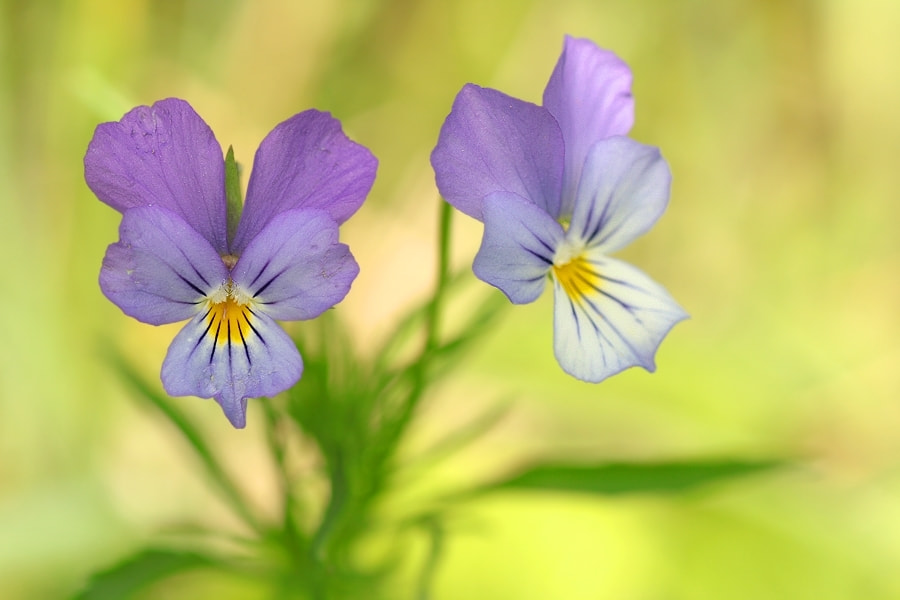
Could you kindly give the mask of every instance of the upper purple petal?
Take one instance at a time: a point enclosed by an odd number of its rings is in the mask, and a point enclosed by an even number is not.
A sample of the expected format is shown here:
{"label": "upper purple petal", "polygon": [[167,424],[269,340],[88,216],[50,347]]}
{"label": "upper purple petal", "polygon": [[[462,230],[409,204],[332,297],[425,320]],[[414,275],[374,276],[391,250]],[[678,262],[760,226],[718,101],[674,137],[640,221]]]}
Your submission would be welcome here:
{"label": "upper purple petal", "polygon": [[431,156],[438,189],[445,200],[461,211],[482,221],[482,200],[493,192],[508,192],[529,200],[556,219],[558,215],[564,156],[563,136],[553,116],[545,109],[494,90],[468,83],[457,95],[450,113],[442,127],[437,144]]}
{"label": "upper purple petal", "polygon": [[377,168],[377,160],[367,148],[350,140],[342,131],[340,122],[328,113],[315,110],[307,110],[279,124],[265,138],[257,151],[248,185],[247,198],[231,250],[234,254],[241,254],[250,242],[276,215],[296,208],[323,209],[337,223],[342,223],[358,210],[372,186]]}
{"label": "upper purple petal", "polygon": [[565,173],[563,187],[563,214],[569,213],[587,151],[598,141],[613,136],[627,134],[634,123],[634,102],[631,93],[632,74],[627,65],[612,52],[598,47],[591,40],[566,37],[563,51],[544,92],[543,105],[558,121],[565,143]]}
{"label": "upper purple petal", "polygon": [[99,199],[121,212],[140,206],[155,206],[165,208],[178,215],[205,238],[221,254],[227,253],[226,209],[224,183],[224,161],[221,148],[212,131],[187,102],[172,98],[156,102],[152,107],[140,106],[127,113],[120,121],[100,124],[96,129],[84,159],[86,182]]}
{"label": "upper purple petal", "polygon": [[614,137],[597,143],[588,154],[577,193],[574,212],[569,230],[570,236],[577,236],[587,245],[608,254],[620,249],[650,229],[663,213],[668,204],[671,181],[671,173],[658,148],[641,144],[625,137]]}
{"label": "upper purple petal", "polygon": [[347,246],[338,242],[338,224],[323,210],[295,209],[281,214],[278,219],[271,221],[248,245],[232,271],[234,283],[247,292],[266,314],[278,320],[303,320],[313,318],[343,300],[360,269]]}
{"label": "upper purple petal", "polygon": [[537,299],[543,290],[558,245],[564,234],[562,226],[540,208],[520,197],[506,192],[498,192],[488,196],[483,204],[484,234],[481,245],[473,264],[473,270],[477,277],[503,291],[511,302],[518,304],[529,303]]}
{"label": "upper purple petal", "polygon": [[220,257],[208,242],[178,215],[164,208],[154,207],[139,207],[125,210],[120,228],[120,241],[109,246],[100,272],[100,287],[104,294],[127,314],[141,321],[155,325],[185,320],[197,313],[201,302],[228,279],[228,272]]}

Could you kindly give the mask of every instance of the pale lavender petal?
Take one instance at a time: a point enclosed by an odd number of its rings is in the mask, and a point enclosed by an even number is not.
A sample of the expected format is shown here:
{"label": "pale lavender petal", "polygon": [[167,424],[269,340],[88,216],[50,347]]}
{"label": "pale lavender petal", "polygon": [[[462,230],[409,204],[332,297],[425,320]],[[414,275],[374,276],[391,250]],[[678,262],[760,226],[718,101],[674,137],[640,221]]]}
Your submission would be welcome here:
{"label": "pale lavender petal", "polygon": [[272,319],[260,312],[251,310],[236,317],[224,318],[221,312],[205,310],[193,318],[177,335],[170,346],[162,367],[161,377],[165,390],[172,396],[196,396],[216,399],[234,428],[245,427],[246,400],[250,398],[275,395],[289,388],[299,380],[303,369],[302,360],[293,341]]}
{"label": "pale lavender petal", "polygon": [[377,160],[367,148],[350,140],[342,131],[340,122],[328,113],[312,110],[307,110],[279,124],[265,138],[258,149],[249,181],[246,201],[232,247],[232,253],[241,254],[250,242],[276,215],[289,210],[301,208],[325,210],[336,223],[342,223],[358,210],[372,186],[377,168]]}
{"label": "pale lavender petal", "polygon": [[672,174],[657,148],[644,145],[624,137],[615,137],[597,143],[588,154],[577,192],[574,213],[569,230],[570,237],[578,237],[589,246],[607,254],[623,247],[650,229],[663,213],[668,203]]}
{"label": "pale lavender petal", "polygon": [[516,99],[494,90],[467,83],[456,97],[451,112],[443,124],[437,145],[431,155],[437,186],[443,198],[459,210],[482,221],[482,201],[489,194],[496,192],[509,192],[530,200],[554,218],[558,216],[564,155],[563,139],[558,125],[548,111],[533,104]]}
{"label": "pale lavender petal", "polygon": [[598,382],[631,366],[640,366],[651,372],[655,370],[654,356],[661,341],[673,326],[688,316],[664,289],[637,269],[621,261],[603,257],[594,252],[587,257],[589,266],[594,274],[581,281],[591,284],[578,287],[584,293],[570,296],[559,280],[554,277],[554,347],[557,360],[566,372],[583,381]]}
{"label": "pale lavender petal", "polygon": [[343,299],[359,271],[358,266],[347,246],[338,242],[338,225],[324,210],[297,209],[285,212],[266,226],[249,244],[232,271],[234,283],[246,293],[271,317],[280,320],[302,320],[314,318]]}
{"label": "pale lavender petal", "polygon": [[543,104],[558,121],[565,141],[565,173],[563,183],[563,214],[569,214],[585,158],[590,148],[599,140],[629,133],[634,121],[634,102],[631,93],[632,74],[627,65],[612,52],[598,47],[591,40],[566,37],[563,51],[544,92]]}
{"label": "pale lavender petal", "polygon": [[535,301],[544,288],[557,246],[564,235],[562,227],[541,209],[522,198],[510,193],[498,192],[488,196],[483,203],[484,231],[482,243],[473,263],[473,270],[477,277],[501,290],[513,303],[522,304]]}
{"label": "pale lavender petal", "polygon": [[152,107],[140,106],[127,113],[120,121],[104,123],[97,127],[84,159],[86,182],[99,199],[121,212],[134,207],[151,205],[168,209],[181,217],[204,237],[221,254],[227,253],[223,152],[212,131],[187,102],[172,98],[157,102]]}
{"label": "pale lavender petal", "polygon": [[185,320],[195,314],[206,296],[221,286],[227,279],[228,273],[221,259],[208,241],[178,215],[166,209],[154,207],[139,207],[125,210],[120,228],[120,241],[108,247],[100,273],[100,287],[104,294],[127,314],[141,321],[155,325]]}

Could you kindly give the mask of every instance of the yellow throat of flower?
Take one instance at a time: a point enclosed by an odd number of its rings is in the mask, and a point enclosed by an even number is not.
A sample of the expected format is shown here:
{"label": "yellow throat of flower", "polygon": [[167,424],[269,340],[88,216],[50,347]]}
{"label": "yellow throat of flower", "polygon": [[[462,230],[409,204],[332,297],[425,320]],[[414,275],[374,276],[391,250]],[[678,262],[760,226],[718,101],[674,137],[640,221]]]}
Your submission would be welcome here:
{"label": "yellow throat of flower", "polygon": [[207,325],[207,333],[213,336],[217,345],[228,343],[245,345],[245,341],[250,335],[253,328],[251,321],[254,315],[249,303],[241,303],[229,294],[224,300],[216,302],[211,299],[209,303],[209,309],[205,318]]}
{"label": "yellow throat of flower", "polygon": [[580,304],[585,296],[598,290],[601,278],[583,252],[564,262],[555,260],[551,269],[553,276],[560,284],[570,299]]}

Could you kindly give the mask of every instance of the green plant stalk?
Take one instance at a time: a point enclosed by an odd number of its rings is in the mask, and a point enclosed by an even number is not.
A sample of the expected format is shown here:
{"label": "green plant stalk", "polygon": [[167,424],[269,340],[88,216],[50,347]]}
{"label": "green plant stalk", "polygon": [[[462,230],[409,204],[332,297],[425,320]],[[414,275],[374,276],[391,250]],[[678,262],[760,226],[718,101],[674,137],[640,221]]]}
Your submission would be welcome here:
{"label": "green plant stalk", "polygon": [[283,502],[282,513],[282,524],[284,539],[288,551],[291,556],[298,556],[301,549],[299,533],[294,515],[295,501],[294,493],[287,467],[286,456],[283,439],[279,435],[279,414],[272,405],[272,400],[268,398],[263,398],[260,403],[263,408],[267,424],[267,440],[269,448],[274,458],[282,491]]}
{"label": "green plant stalk", "polygon": [[423,355],[424,359],[438,346],[438,340],[441,310],[443,306],[445,289],[449,278],[450,242],[452,215],[452,206],[446,202],[441,202],[441,207],[439,219],[439,245],[437,278],[433,300],[429,308],[426,325],[426,338]]}
{"label": "green plant stalk", "polygon": [[439,221],[438,271],[432,300],[427,310],[425,324],[425,340],[421,351],[413,366],[414,383],[411,391],[400,410],[391,435],[389,447],[393,451],[412,417],[426,387],[427,373],[432,358],[439,346],[439,337],[440,321],[449,274],[451,223],[453,209],[447,202],[441,202]]}
{"label": "green plant stalk", "polygon": [[[426,387],[428,363],[439,347],[439,328],[441,311],[449,277],[450,238],[452,207],[442,202],[439,225],[438,270],[434,293],[424,315],[424,342],[417,358],[410,365],[411,388],[404,396],[403,401],[381,425],[382,429],[374,433],[378,441],[373,444],[366,471],[370,473],[385,472],[387,463],[391,459],[402,436]],[[364,510],[382,486],[370,483],[363,489],[357,489],[361,482],[349,477],[345,460],[349,457],[343,456],[341,448],[336,448],[324,454],[332,456],[330,470],[331,495],[313,538],[310,553],[314,563],[322,564],[329,560],[329,545],[338,524],[344,520],[347,512]],[[385,388],[379,385],[381,390],[373,392],[381,398]],[[351,497],[357,498],[355,502],[350,502]]]}
{"label": "green plant stalk", "polygon": [[249,506],[236,486],[219,464],[208,445],[194,425],[157,393],[119,356],[112,355],[112,360],[130,385],[165,415],[195,450],[210,477],[225,499],[246,524],[259,534],[263,534],[265,530]]}

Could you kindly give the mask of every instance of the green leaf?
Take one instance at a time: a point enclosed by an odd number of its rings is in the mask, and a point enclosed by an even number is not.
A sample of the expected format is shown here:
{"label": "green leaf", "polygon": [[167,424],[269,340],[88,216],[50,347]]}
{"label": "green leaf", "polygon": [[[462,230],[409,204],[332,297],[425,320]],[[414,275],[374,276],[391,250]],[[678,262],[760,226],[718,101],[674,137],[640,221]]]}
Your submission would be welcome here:
{"label": "green leaf", "polygon": [[236,161],[234,157],[233,147],[229,146],[225,159],[225,180],[227,215],[227,237],[229,245],[234,237],[241,216],[243,204],[240,182],[240,166]]}
{"label": "green leaf", "polygon": [[598,495],[617,495],[635,493],[659,494],[680,492],[723,480],[745,476],[774,468],[783,465],[778,460],[746,461],[726,460],[703,460],[687,462],[641,463],[609,463],[593,465],[546,464],[530,467],[507,479],[479,488],[475,493],[508,490],[533,491],[556,491],[582,493]]}
{"label": "green leaf", "polygon": [[71,600],[124,600],[130,598],[139,591],[156,582],[178,573],[190,570],[218,565],[218,561],[206,555],[189,552],[153,548],[142,550],[110,568],[93,575],[82,590],[74,596]]}
{"label": "green leaf", "polygon": [[147,383],[128,362],[115,352],[110,352],[110,359],[113,366],[119,373],[123,380],[135,391],[138,396],[160,411],[176,428],[195,452],[211,481],[236,513],[253,529],[259,532],[264,530],[241,492],[221,465],[210,446],[196,426],[172,404],[169,398],[157,392],[154,387]]}

